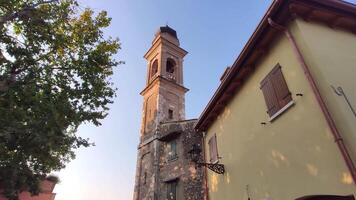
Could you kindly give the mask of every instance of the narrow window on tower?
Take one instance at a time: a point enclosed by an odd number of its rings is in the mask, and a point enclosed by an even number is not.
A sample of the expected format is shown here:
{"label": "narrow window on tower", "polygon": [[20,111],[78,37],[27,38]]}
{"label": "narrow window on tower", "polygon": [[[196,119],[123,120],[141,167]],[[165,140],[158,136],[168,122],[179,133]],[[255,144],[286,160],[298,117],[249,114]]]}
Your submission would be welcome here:
{"label": "narrow window on tower", "polygon": [[176,81],[175,72],[175,68],[176,64],[174,60],[170,58],[168,58],[166,64],[166,78],[168,78],[170,80],[175,82]]}
{"label": "narrow window on tower", "polygon": [[147,172],[144,172],[143,180],[143,184],[146,184],[147,180]]}
{"label": "narrow window on tower", "polygon": [[170,73],[174,73],[175,67],[175,61],[172,59],[168,58],[166,64],[166,72]]}
{"label": "narrow window on tower", "polygon": [[178,157],[177,152],[177,141],[175,140],[173,140],[169,142],[168,145],[168,158],[169,162],[170,160],[174,160]]}
{"label": "narrow window on tower", "polygon": [[153,63],[151,67],[150,78],[150,79],[154,77],[155,73],[156,75],[158,71],[158,63],[157,58]]}
{"label": "narrow window on tower", "polygon": [[173,111],[174,110],[170,109],[168,111],[168,117],[171,121],[173,118]]}
{"label": "narrow window on tower", "polygon": [[176,200],[177,198],[177,187],[178,183],[177,185],[178,181],[176,180],[172,181],[167,183],[167,199],[170,200]]}

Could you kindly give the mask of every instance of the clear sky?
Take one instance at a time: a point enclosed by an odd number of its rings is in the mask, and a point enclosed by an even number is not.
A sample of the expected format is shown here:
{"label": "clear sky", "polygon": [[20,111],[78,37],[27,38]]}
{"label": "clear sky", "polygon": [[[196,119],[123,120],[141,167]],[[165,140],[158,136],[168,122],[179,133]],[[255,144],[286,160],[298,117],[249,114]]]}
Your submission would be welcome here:
{"label": "clear sky", "polygon": [[[186,94],[186,118],[198,118],[215,90],[218,86],[220,77],[226,67],[232,64],[251,35],[270,4],[272,0],[144,0],[80,0],[82,8],[91,7],[94,11],[107,10],[112,20],[111,27],[106,30],[106,34],[115,37],[119,37],[122,43],[122,50],[117,54],[117,59],[125,61],[126,65],[120,65],[115,71],[113,79],[118,90],[118,96],[111,108],[109,116],[104,120],[101,127],[86,125],[80,126],[79,133],[82,137],[89,138],[97,145],[93,147],[79,150],[76,159],[67,165],[66,169],[56,173],[62,181],[56,186],[57,200],[132,200],[138,141],[142,110],[142,98],[139,94],[145,85],[146,71],[146,62],[143,56],[148,49],[159,26],[163,26],[167,24],[176,30],[182,47],[189,52],[184,61],[184,85],[191,90]],[[355,4],[356,0],[348,0]]]}

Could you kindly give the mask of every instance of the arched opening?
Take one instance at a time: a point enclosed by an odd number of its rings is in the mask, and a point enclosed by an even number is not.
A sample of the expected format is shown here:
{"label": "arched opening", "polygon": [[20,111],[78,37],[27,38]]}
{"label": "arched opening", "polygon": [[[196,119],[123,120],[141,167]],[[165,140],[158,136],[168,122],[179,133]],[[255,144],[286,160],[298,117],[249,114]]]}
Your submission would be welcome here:
{"label": "arched opening", "polygon": [[175,69],[175,66],[176,64],[174,60],[170,58],[168,58],[166,64],[166,72],[171,73],[171,74],[174,73]]}
{"label": "arched opening", "polygon": [[157,59],[155,60],[154,61],[151,66],[151,74],[150,72],[151,76],[150,75],[151,79],[156,73],[157,75],[158,69],[158,63]]}

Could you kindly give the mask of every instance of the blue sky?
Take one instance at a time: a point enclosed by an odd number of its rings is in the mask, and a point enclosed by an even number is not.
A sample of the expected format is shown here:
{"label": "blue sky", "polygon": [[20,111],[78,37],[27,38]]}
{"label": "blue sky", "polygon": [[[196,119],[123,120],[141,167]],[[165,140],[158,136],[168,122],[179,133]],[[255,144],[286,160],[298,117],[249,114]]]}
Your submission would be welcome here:
{"label": "blue sky", "polygon": [[[81,126],[78,134],[95,142],[96,146],[79,150],[76,159],[67,165],[65,169],[56,173],[62,181],[56,187],[57,196],[55,200],[127,200],[132,199],[138,142],[141,119],[142,97],[138,94],[145,87],[146,69],[146,62],[143,56],[150,46],[154,35],[159,26],[169,25],[177,31],[181,46],[189,52],[184,61],[184,85],[191,90],[186,94],[186,118],[198,118],[218,85],[220,76],[226,67],[233,63],[272,1],[268,0],[225,0],[221,1],[205,0],[79,0],[82,7],[91,7],[94,11],[107,10],[109,15],[113,19],[110,27],[106,31],[107,35],[120,38],[122,45],[122,49],[115,58],[125,61],[126,65],[120,65],[115,71],[113,81],[118,89],[118,94],[108,116],[101,127],[95,127],[88,124]],[[355,4],[356,0],[350,0]]]}

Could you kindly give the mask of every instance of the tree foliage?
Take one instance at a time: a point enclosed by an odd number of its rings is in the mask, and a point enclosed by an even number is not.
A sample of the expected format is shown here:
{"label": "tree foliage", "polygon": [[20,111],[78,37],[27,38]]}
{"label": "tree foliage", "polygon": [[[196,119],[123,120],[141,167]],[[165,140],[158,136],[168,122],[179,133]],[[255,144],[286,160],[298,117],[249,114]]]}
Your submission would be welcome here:
{"label": "tree foliage", "polygon": [[17,199],[17,194],[25,188],[34,194],[40,192],[38,183],[50,172],[64,168],[66,163],[75,158],[75,149],[92,145],[89,141],[76,135],[76,130],[80,124],[89,122],[98,126],[103,118],[107,115],[108,107],[115,95],[115,89],[110,79],[114,67],[122,63],[115,60],[113,56],[121,48],[118,39],[105,38],[102,30],[110,25],[111,20],[105,11],[96,14],[90,9],[84,9],[79,6],[76,0],[0,0],[0,184],[6,197],[10,200]]}

